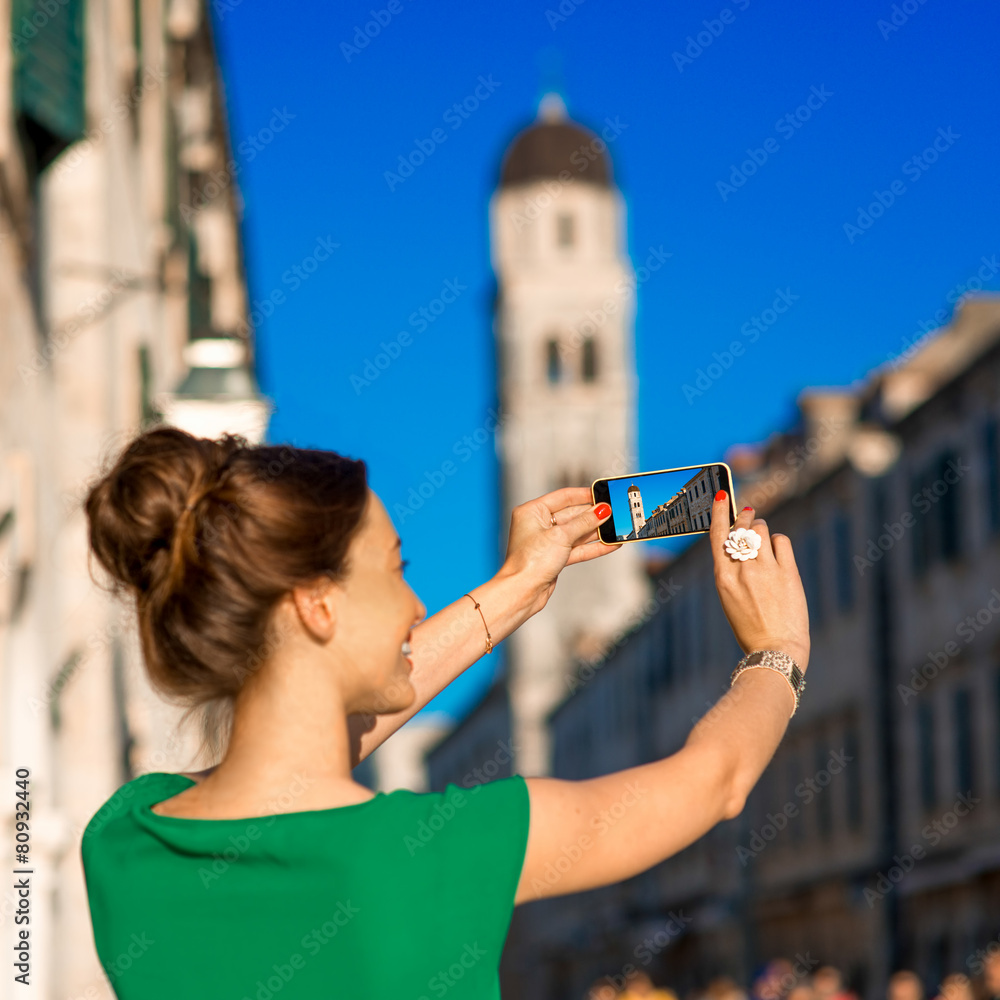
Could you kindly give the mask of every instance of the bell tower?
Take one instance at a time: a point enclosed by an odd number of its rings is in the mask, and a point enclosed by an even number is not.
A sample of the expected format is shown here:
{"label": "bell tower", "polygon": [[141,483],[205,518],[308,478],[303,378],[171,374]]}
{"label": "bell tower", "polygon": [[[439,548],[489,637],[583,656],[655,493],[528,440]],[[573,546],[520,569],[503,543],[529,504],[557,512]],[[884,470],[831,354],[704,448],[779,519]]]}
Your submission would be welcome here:
{"label": "bell tower", "polygon": [[[501,470],[501,538],[504,551],[513,506],[568,485],[589,487],[594,479],[637,471],[634,335],[635,278],[625,250],[625,208],[614,182],[607,144],[617,136],[611,120],[599,135],[568,119],[562,98],[552,93],[541,101],[537,120],[514,138],[503,159],[500,182],[490,205],[491,257],[498,284],[494,323],[502,423],[498,441]],[[591,657],[615,637],[648,597],[651,587],[636,545],[628,544],[598,559],[565,567],[547,607],[505,640],[515,770],[528,776],[550,773],[546,715],[569,693],[573,656]]]}
{"label": "bell tower", "polygon": [[645,523],[642,498],[639,488],[633,483],[629,487],[627,491],[634,535],[637,536],[640,530]]}

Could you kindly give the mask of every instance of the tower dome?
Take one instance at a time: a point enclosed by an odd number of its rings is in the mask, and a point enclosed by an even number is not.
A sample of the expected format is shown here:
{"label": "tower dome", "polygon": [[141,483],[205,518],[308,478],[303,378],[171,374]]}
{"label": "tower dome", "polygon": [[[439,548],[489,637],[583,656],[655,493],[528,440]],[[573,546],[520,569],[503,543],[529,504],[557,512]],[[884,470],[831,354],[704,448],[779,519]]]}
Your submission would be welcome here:
{"label": "tower dome", "polygon": [[501,168],[500,187],[512,186],[550,178],[558,178],[563,171],[568,171],[574,179],[609,188],[612,182],[612,171],[605,141],[586,128],[567,118],[565,106],[558,94],[549,94],[540,102],[538,118],[533,124],[519,133],[507,149]]}

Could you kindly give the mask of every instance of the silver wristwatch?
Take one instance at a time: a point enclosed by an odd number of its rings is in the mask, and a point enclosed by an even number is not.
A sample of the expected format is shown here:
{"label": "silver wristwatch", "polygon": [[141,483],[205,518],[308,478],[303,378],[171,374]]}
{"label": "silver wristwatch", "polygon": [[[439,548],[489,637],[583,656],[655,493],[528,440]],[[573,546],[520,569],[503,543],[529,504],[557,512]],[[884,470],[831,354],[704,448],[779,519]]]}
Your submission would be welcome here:
{"label": "silver wristwatch", "polygon": [[801,695],[805,685],[804,674],[792,657],[785,653],[775,650],[754,650],[740,660],[731,677],[731,685],[744,670],[759,667],[769,668],[777,671],[785,677],[791,688],[795,699],[791,717],[799,706]]}

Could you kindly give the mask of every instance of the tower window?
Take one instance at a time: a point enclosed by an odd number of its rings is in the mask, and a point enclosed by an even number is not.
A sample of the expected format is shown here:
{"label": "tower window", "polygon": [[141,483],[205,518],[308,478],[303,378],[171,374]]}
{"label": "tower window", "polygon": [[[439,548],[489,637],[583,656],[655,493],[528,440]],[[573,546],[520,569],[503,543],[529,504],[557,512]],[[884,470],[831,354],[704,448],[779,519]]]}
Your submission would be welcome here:
{"label": "tower window", "polygon": [[572,215],[561,213],[557,217],[557,241],[559,246],[572,246],[575,241],[574,219]]}
{"label": "tower window", "polygon": [[583,342],[582,347],[582,380],[588,382],[596,381],[597,373],[596,343],[594,337],[586,337]]}
{"label": "tower window", "polygon": [[546,348],[546,354],[547,376],[549,382],[554,384],[560,381],[561,375],[561,361],[558,341],[554,339],[550,339],[547,343]]}

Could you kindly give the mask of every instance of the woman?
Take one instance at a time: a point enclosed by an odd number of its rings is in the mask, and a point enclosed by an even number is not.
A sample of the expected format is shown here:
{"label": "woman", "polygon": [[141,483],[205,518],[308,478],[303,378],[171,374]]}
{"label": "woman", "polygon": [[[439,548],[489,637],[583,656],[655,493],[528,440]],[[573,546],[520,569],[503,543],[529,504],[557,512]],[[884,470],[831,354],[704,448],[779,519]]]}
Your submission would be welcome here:
{"label": "woman", "polygon": [[[783,734],[797,697],[776,669],[745,669],[676,754],[659,761],[581,782],[517,775],[469,788],[450,785],[444,793],[374,792],[352,780],[352,768],[485,651],[546,605],[563,567],[615,552],[597,539],[597,526],[611,511],[592,508],[587,487],[560,489],[513,510],[506,560],[496,576],[430,618],[403,576],[399,540],[380,498],[367,487],[365,465],[333,453],[198,439],[174,428],[154,428],[134,440],[86,498],[91,545],[101,565],[136,601],[142,650],[151,683],[169,697],[222,711],[221,762],[198,774],[149,773],[124,784],[93,817],[83,836],[82,853],[97,951],[119,997],[152,1000],[169,997],[264,1000],[274,997],[498,998],[497,965],[515,904],[603,886],[645,871],[739,811]],[[726,555],[729,498],[717,495],[710,534],[722,604],[743,650],[782,650],[805,671],[809,653],[806,604],[789,542],[743,508],[736,526],[753,526],[763,540],[758,557],[741,562]]]}

